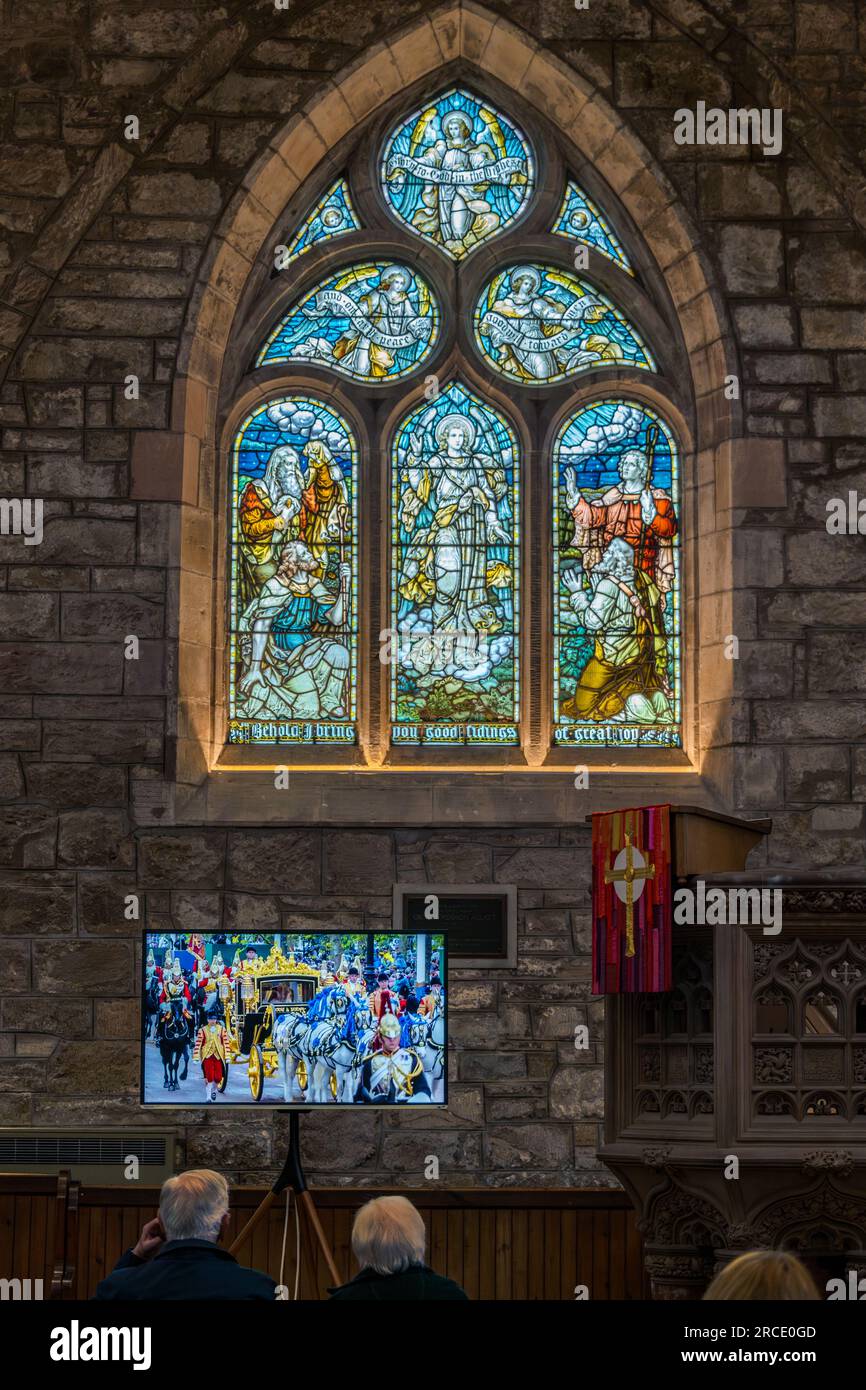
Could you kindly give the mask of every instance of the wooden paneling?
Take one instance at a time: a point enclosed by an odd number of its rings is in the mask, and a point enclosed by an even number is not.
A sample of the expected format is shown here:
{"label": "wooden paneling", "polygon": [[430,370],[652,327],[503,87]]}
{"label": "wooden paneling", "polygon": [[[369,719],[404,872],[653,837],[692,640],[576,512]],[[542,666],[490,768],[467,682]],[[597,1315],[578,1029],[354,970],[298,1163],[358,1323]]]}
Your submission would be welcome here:
{"label": "wooden paneling", "polygon": [[[622,1193],[606,1191],[466,1190],[406,1192],[422,1214],[429,1236],[428,1260],[434,1269],[455,1279],[474,1300],[572,1300],[577,1285],[587,1284],[591,1300],[647,1298],[641,1244],[630,1204]],[[82,1188],[78,1241],[77,1297],[88,1298],[121,1253],[134,1243],[142,1225],[155,1214],[159,1191],[152,1189]],[[0,1277],[45,1278],[46,1297],[49,1289],[55,1225],[55,1179],[0,1175]],[[350,1250],[351,1225],[360,1203],[379,1193],[320,1189],[313,1195],[340,1274],[346,1280],[355,1272]],[[241,1262],[262,1268],[279,1281],[286,1198],[280,1197],[239,1255]],[[315,1278],[310,1277],[302,1240],[300,1297],[326,1297],[330,1278],[317,1248]],[[233,1191],[230,1241],[248,1219],[263,1194],[250,1188]],[[291,1202],[282,1282],[294,1289],[296,1237],[295,1204]]]}

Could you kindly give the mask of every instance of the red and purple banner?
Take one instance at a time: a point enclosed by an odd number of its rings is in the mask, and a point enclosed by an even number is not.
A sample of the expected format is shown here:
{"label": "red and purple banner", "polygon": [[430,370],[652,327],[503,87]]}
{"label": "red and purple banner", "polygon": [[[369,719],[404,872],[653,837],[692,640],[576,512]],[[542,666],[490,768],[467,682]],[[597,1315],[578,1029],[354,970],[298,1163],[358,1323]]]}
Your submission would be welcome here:
{"label": "red and purple banner", "polygon": [[592,860],[593,938],[593,992],[597,994],[663,992],[672,988],[672,885],[670,807],[666,805],[622,810],[593,816]]}

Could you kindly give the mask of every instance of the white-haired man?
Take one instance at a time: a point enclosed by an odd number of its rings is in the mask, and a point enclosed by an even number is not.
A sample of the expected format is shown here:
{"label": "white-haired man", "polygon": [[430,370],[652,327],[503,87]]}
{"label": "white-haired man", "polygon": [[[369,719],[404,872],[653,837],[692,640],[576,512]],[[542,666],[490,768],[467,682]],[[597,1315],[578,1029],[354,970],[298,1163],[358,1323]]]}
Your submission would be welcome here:
{"label": "white-haired man", "polygon": [[396,1195],[377,1198],[366,1203],[356,1215],[352,1233],[352,1248],[360,1272],[347,1284],[331,1291],[332,1301],[431,1300],[467,1300],[465,1292],[451,1279],[438,1275],[424,1264],[426,1234],[423,1219],[406,1197]]}
{"label": "white-haired man", "polygon": [[666,643],[654,633],[650,615],[651,607],[657,600],[657,589],[646,577],[643,586],[637,587],[633,549],[623,538],[614,538],[591,573],[591,590],[582,587],[580,569],[567,569],[563,575],[571,609],[587,633],[595,635],[594,652],[581,673],[574,696],[563,704],[563,712],[578,720],[606,721],[618,718],[641,724],[663,722],[671,718],[666,675]]}
{"label": "white-haired man", "polygon": [[111,1274],[99,1283],[94,1297],[99,1300],[274,1300],[276,1285],[269,1275],[239,1266],[232,1255],[217,1244],[226,1232],[229,1220],[228,1184],[222,1174],[203,1169],[185,1172],[167,1180],[161,1190],[158,1216],[145,1224],[135,1246],[121,1257]]}

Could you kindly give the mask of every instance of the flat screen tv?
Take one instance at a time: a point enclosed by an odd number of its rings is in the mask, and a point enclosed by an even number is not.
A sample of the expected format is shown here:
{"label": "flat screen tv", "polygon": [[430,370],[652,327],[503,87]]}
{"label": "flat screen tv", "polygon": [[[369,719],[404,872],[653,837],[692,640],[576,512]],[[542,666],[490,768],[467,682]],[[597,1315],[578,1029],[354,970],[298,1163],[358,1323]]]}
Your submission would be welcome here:
{"label": "flat screen tv", "polygon": [[445,1105],[447,1084],[446,950],[444,934],[318,931],[310,933],[145,933],[142,957],[141,1099],[144,1105],[271,1106]]}

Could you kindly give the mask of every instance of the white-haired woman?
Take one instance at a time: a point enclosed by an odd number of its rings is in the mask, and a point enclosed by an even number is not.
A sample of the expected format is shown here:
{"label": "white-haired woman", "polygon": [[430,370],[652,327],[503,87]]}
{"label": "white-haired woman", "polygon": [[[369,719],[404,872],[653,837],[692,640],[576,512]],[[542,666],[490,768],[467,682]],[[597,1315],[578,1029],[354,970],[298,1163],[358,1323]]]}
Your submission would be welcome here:
{"label": "white-haired woman", "polygon": [[403,1196],[382,1196],[367,1202],[356,1215],[352,1232],[352,1249],[359,1267],[359,1273],[347,1284],[331,1291],[332,1300],[353,1301],[410,1300],[466,1300],[467,1295],[454,1281],[434,1273],[424,1262],[426,1235],[423,1219],[410,1201]]}

